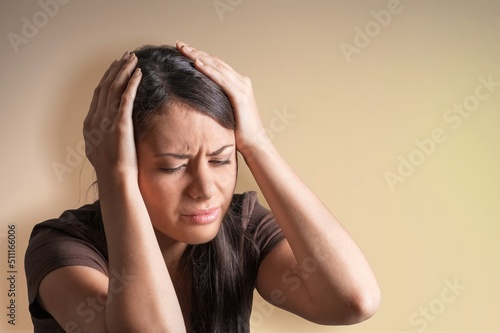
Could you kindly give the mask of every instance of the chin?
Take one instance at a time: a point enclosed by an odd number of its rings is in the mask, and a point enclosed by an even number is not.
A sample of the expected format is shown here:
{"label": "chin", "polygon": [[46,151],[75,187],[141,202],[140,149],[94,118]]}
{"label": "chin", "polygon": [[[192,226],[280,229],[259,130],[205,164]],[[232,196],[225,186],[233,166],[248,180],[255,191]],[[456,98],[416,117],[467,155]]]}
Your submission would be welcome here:
{"label": "chin", "polygon": [[187,231],[183,236],[184,240],[182,242],[192,245],[197,245],[207,243],[211,241],[215,238],[219,231],[222,223],[214,223],[210,225],[198,226],[191,227]]}

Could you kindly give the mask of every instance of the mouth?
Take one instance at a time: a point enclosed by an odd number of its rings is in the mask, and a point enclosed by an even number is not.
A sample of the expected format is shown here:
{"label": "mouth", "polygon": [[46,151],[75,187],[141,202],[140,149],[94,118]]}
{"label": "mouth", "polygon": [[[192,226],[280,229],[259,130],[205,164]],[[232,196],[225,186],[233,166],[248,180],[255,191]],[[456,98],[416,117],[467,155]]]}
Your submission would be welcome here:
{"label": "mouth", "polygon": [[182,217],[192,223],[197,224],[208,224],[214,222],[219,216],[221,211],[220,207],[214,207],[209,209],[197,210],[193,211],[186,214],[181,214]]}

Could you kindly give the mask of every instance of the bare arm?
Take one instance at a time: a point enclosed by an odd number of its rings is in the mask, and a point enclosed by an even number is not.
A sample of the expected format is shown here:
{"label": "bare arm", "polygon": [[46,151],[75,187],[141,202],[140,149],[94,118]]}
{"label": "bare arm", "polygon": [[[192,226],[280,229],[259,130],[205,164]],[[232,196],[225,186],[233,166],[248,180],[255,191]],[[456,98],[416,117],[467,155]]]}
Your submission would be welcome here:
{"label": "bare arm", "polygon": [[[313,321],[324,324],[351,324],[364,320],[373,315],[378,306],[380,297],[377,283],[373,273],[366,259],[354,241],[330,212],[291,169],[272,146],[263,145],[255,146],[251,152],[247,152],[251,158],[247,159],[249,167],[286,237],[287,241],[273,250],[265,260],[260,269],[257,282],[257,288],[264,297],[277,305]],[[273,291],[283,292],[282,300],[271,298]]]}
{"label": "bare arm", "polygon": [[[112,175],[100,183],[100,191],[101,205],[108,247],[109,265],[109,272],[122,272],[130,277],[126,288],[117,293],[113,294],[113,299],[106,307],[105,316],[107,328],[117,332],[143,332],[147,331],[168,332],[185,332],[184,322],[178,300],[171,279],[157,241],[150,219],[138,187],[136,179],[126,179],[118,177],[114,181]],[[109,284],[108,293],[112,292]]]}
{"label": "bare arm", "polygon": [[[359,322],[373,315],[379,304],[380,294],[377,282],[370,266],[359,248],[341,225],[317,197],[299,178],[281,157],[266,135],[259,116],[253,93],[250,79],[239,74],[223,61],[206,53],[179,42],[177,46],[183,54],[195,61],[196,67],[220,86],[228,96],[234,109],[236,120],[236,141],[238,150],[243,156],[285,235],[286,239],[271,252],[261,265],[257,279],[257,288],[264,298],[281,307],[313,321],[324,324],[345,324]],[[306,263],[310,269],[306,278],[299,270]]]}
{"label": "bare arm", "polygon": [[[186,332],[184,321],[170,276],[162,255],[147,211],[138,186],[138,174],[132,123],[132,107],[137,87],[141,78],[140,70],[133,71],[137,61],[135,55],[124,55],[120,61],[115,61],[105,74],[95,91],[91,106],[84,125],[87,155],[96,170],[99,189],[101,207],[108,248],[109,270],[111,277],[114,272],[127,277],[126,285],[121,288],[112,278],[108,279],[101,273],[85,267],[68,267],[51,272],[41,283],[39,297],[42,304],[56,319],[63,327],[77,323],[83,332]],[[94,319],[87,323],[75,310],[60,305],[61,303],[77,307],[87,299],[98,296],[107,300],[102,311],[96,311]],[[88,136],[94,131],[99,131],[103,141],[97,143]]]}

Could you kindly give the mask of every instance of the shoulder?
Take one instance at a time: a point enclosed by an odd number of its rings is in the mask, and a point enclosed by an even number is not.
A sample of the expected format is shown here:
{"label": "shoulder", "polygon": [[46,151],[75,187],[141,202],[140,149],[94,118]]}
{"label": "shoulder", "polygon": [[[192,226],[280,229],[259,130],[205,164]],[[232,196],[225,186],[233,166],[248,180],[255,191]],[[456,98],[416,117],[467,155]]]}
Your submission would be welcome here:
{"label": "shoulder", "polygon": [[237,212],[242,218],[244,222],[244,227],[250,226],[265,217],[272,217],[272,212],[268,209],[261,205],[258,199],[256,191],[249,191],[239,194],[234,194],[233,196],[232,203],[233,211]]}
{"label": "shoulder", "polygon": [[33,228],[30,238],[30,244],[38,238],[49,238],[64,235],[94,242],[97,241],[101,241],[105,242],[104,229],[103,230],[99,201],[97,201],[92,204],[88,204],[75,209],[70,209],[65,211],[57,218],[53,218],[37,224]]}
{"label": "shoulder", "polygon": [[[72,241],[94,247],[97,252],[106,252],[106,243],[99,202],[97,201],[92,204],[88,204],[76,209],[65,210],[59,217],[50,219],[35,225],[30,236],[26,257],[27,261],[31,258],[30,255],[34,255],[42,249],[53,249],[56,247],[63,250],[67,249],[67,245]],[[51,246],[51,244],[58,244],[58,246]]]}
{"label": "shoulder", "polygon": [[[30,283],[37,287],[42,278],[51,271],[64,266],[81,265],[89,266],[107,274],[107,249],[100,211],[100,203],[96,202],[76,209],[66,210],[57,218],[50,219],[35,225],[31,233],[24,259],[25,272]],[[34,299],[34,294],[30,294],[30,298]]]}
{"label": "shoulder", "polygon": [[30,236],[29,242],[25,257],[26,268],[29,269],[30,263],[37,267],[40,263],[40,259],[46,261],[57,258],[65,258],[71,256],[78,256],[78,253],[96,253],[103,261],[107,261],[107,247],[101,215],[100,206],[98,200],[92,204],[88,204],[76,209],[65,210],[58,218],[50,219],[35,225]]}
{"label": "shoulder", "polygon": [[232,206],[237,208],[241,210],[241,212],[247,212],[252,210],[254,206],[258,201],[257,197],[257,193],[254,191],[247,191],[249,192],[238,193],[234,194],[232,200]]}
{"label": "shoulder", "polygon": [[106,275],[108,274],[107,259],[107,248],[102,223],[99,201],[76,209],[65,210],[58,218],[49,219],[34,226],[24,258],[25,273],[27,278],[28,294],[32,319],[50,318],[36,301],[41,281],[51,272],[63,267],[74,266],[84,266],[92,268]]}
{"label": "shoulder", "polygon": [[243,229],[248,240],[249,238],[259,254],[259,263],[284,237],[282,231],[275,218],[272,211],[260,204],[258,200],[257,194],[254,190],[240,194],[235,194],[233,197],[233,206],[236,207],[241,215]]}

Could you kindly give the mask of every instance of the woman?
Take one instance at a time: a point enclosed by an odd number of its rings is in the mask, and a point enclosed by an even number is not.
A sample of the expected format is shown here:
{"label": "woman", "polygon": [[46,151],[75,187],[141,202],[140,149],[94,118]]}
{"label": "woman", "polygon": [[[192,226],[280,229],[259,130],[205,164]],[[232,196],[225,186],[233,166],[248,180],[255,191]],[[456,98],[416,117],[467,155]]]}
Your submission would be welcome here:
{"label": "woman", "polygon": [[[36,333],[63,330],[73,332],[249,332],[249,321],[254,287],[270,303],[317,323],[331,325],[357,323],[373,315],[379,304],[379,289],[369,264],[355,243],[330,212],[297,176],[281,157],[265,133],[253,95],[250,79],[239,74],[221,60],[178,41],[175,47],[144,47],[113,62],[96,88],[84,126],[87,157],[95,168],[100,201],[65,213],[58,219],[47,221],[35,227],[26,256],[26,261],[31,311]],[[237,150],[243,156],[270,207],[271,213],[258,203],[254,192],[234,195],[237,172]]]}

